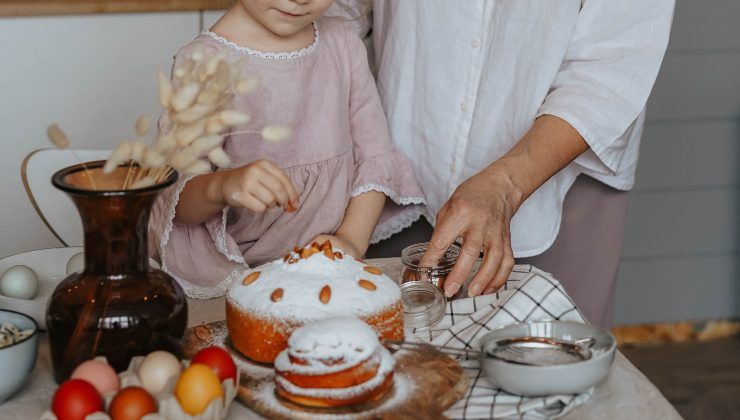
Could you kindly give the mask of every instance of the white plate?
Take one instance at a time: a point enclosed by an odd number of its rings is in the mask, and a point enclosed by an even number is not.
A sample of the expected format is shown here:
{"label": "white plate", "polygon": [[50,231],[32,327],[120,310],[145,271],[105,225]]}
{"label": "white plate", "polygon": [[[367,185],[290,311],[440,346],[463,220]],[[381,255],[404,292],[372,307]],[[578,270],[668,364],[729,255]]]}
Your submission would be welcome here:
{"label": "white plate", "polygon": [[0,274],[13,265],[26,265],[36,272],[39,282],[39,290],[37,296],[32,300],[16,299],[0,295],[0,309],[8,309],[25,314],[36,320],[42,330],[46,330],[45,322],[46,304],[55,287],[66,277],[66,263],[75,253],[82,252],[83,247],[64,247],[44,249],[26,252],[0,259]]}

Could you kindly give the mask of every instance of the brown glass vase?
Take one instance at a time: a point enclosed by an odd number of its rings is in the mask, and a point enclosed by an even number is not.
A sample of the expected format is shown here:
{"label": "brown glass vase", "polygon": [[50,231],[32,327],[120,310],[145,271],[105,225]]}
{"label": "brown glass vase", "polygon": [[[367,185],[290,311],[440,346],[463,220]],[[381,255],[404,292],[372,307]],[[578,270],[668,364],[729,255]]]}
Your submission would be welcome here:
{"label": "brown glass vase", "polygon": [[131,190],[120,190],[129,167],[120,167],[111,174],[102,174],[102,161],[68,167],[53,174],[52,184],[69,195],[79,211],[84,231],[85,264],[83,272],[71,274],[56,287],[48,303],[46,319],[54,377],[57,382],[65,381],[79,363],[97,356],[104,356],[117,371],[125,370],[133,356],[144,355],[155,350],[166,350],[180,357],[182,353],[181,342],[187,323],[187,302],[183,290],[173,278],[161,270],[150,268],[148,256],[148,222],[151,208],[157,195],[176,181],[177,175],[173,174],[163,182],[150,187]]}

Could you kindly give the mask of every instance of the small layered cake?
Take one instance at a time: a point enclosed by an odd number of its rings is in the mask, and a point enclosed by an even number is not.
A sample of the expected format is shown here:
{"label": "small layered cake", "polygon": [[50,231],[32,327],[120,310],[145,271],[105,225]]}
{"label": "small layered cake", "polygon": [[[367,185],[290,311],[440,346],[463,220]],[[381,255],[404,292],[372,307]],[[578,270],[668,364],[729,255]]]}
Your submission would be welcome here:
{"label": "small layered cake", "polygon": [[381,398],[392,386],[394,360],[388,350],[381,346],[375,331],[360,319],[349,317],[327,319],[303,326],[295,330],[288,340],[288,348],[279,354],[275,361],[276,379],[276,392],[280,397],[301,405],[316,407],[334,407],[374,401]]}
{"label": "small layered cake", "polygon": [[374,328],[381,339],[403,340],[403,313],[400,290],[397,284],[375,267],[368,265],[332,248],[328,241],[321,245],[315,243],[305,249],[297,248],[284,258],[258,267],[247,273],[242,281],[232,285],[227,295],[226,304],[227,323],[231,341],[236,349],[252,360],[265,363],[273,363],[278,354],[287,347],[287,340],[293,330],[307,323],[331,317],[346,316],[358,317]]}

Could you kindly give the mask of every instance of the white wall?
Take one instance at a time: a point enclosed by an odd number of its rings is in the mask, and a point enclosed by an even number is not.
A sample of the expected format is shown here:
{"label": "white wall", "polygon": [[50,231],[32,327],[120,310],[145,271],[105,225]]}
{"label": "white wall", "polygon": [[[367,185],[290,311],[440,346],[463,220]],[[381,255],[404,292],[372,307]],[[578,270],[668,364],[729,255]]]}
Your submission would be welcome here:
{"label": "white wall", "polygon": [[627,233],[617,289],[616,322],[627,323],[740,316],[740,149],[740,2],[734,0],[678,0],[669,49],[649,103],[636,186],[631,196]]}
{"label": "white wall", "polygon": [[24,156],[35,149],[49,147],[45,133],[48,123],[57,122],[64,128],[75,148],[111,148],[122,140],[133,136],[133,122],[140,114],[157,115],[156,82],[156,68],[169,70],[174,52],[200,32],[200,12],[182,13],[78,16],[72,17],[0,18],[0,157],[0,194],[3,198],[0,207],[0,256],[36,249],[59,245],[55,238],[44,228],[27,199],[19,174],[19,169]]}

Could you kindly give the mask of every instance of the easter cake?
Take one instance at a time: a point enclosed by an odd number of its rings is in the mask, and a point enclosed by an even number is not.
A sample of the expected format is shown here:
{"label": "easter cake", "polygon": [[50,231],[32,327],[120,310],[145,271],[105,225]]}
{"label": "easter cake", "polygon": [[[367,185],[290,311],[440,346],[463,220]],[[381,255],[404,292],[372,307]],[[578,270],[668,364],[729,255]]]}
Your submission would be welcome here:
{"label": "easter cake", "polygon": [[255,361],[265,363],[273,363],[278,354],[286,348],[288,338],[293,330],[307,323],[331,317],[351,316],[359,318],[371,326],[381,339],[393,339],[398,340],[403,338],[403,313],[400,290],[397,284],[378,269],[333,248],[328,241],[321,245],[315,243],[305,248],[296,248],[283,258],[253,269],[246,274],[243,280],[232,285],[228,292],[226,302],[226,315],[230,338],[233,345],[242,354]]}
{"label": "easter cake", "polygon": [[371,401],[381,398],[392,385],[394,360],[388,350],[381,345],[374,330],[360,319],[349,317],[339,317],[326,319],[305,325],[295,330],[288,340],[288,348],[281,352],[275,361],[277,395],[298,404],[317,407],[335,407]]}

